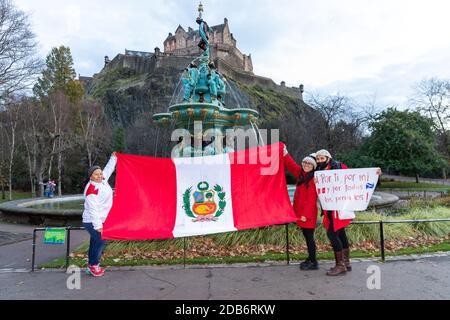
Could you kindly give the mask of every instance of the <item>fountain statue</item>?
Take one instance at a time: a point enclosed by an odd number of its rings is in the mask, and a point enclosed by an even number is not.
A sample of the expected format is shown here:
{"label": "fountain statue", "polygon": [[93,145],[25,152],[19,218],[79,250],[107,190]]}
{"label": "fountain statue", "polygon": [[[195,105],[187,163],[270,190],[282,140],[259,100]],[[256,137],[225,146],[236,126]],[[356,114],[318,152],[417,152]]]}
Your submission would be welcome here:
{"label": "fountain statue", "polygon": [[[260,136],[257,132],[256,122],[260,114],[255,110],[247,108],[226,108],[225,97],[227,90],[225,77],[221,75],[211,59],[209,39],[209,34],[212,30],[203,18],[203,6],[201,2],[198,9],[199,15],[196,21],[199,25],[199,31],[200,41],[198,45],[202,51],[201,55],[197,57],[184,69],[180,79],[184,91],[182,103],[169,106],[167,113],[154,114],[153,119],[156,124],[163,126],[171,125],[176,129],[185,129],[188,133],[179,138],[178,143],[172,151],[172,157],[192,157],[210,155],[235,151],[233,139],[226,137],[225,133],[230,129],[250,127],[255,131],[255,140],[260,142]],[[201,122],[201,131],[195,130],[195,124]],[[205,143],[205,140],[211,143]]]}

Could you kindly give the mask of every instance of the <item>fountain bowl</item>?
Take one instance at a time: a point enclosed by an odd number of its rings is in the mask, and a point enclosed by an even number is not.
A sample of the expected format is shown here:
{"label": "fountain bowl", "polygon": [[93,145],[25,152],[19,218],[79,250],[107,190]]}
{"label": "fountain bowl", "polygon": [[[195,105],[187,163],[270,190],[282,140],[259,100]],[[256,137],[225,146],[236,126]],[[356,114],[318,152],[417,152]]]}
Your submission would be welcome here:
{"label": "fountain bowl", "polygon": [[4,221],[15,223],[37,225],[41,226],[60,227],[68,226],[77,227],[82,226],[82,217],[84,198],[83,200],[83,195],[70,195],[72,196],[67,196],[51,198],[42,198],[26,199],[6,202],[0,204],[0,219]]}
{"label": "fountain bowl", "polygon": [[[0,220],[15,223],[36,225],[53,227],[54,226],[62,227],[67,226],[78,227],[82,225],[82,216],[84,199],[82,194],[52,198],[42,198],[26,199],[6,202],[0,204]],[[390,207],[399,201],[399,197],[391,194],[379,192],[375,192],[369,204],[369,209],[376,209]],[[296,185],[288,185],[288,192],[292,203]]]}

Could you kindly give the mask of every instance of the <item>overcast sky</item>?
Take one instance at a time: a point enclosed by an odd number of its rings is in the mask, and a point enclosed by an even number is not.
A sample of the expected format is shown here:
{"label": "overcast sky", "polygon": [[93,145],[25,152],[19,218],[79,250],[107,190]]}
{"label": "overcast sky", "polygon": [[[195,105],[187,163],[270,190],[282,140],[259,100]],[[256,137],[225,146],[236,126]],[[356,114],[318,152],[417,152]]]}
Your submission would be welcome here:
{"label": "overcast sky", "polygon": [[[205,20],[211,25],[222,24],[224,17],[228,18],[231,30],[237,40],[238,47],[243,53],[252,54],[254,72],[258,75],[269,77],[278,83],[284,80],[288,86],[297,86],[302,83],[307,93],[344,94],[361,103],[374,100],[380,109],[391,105],[405,107],[413,91],[413,85],[422,79],[431,77],[450,78],[450,1],[446,0],[285,0],[272,1],[266,0],[203,0]],[[33,27],[40,44],[40,53],[44,58],[52,47],[63,45],[71,47],[77,73],[88,77],[102,69],[105,54],[111,58],[127,49],[142,51],[152,51],[156,47],[163,49],[163,43],[169,32],[174,32],[178,25],[196,27],[195,20],[197,12],[198,1],[188,0],[63,0],[15,0],[16,4],[30,15]]]}

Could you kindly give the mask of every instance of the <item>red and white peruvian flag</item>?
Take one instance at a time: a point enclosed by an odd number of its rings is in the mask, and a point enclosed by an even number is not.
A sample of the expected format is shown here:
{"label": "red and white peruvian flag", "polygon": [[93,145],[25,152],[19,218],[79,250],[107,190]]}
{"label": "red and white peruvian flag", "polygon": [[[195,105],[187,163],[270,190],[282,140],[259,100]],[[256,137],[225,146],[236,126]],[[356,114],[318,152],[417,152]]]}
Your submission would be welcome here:
{"label": "red and white peruvian flag", "polygon": [[220,155],[194,158],[156,158],[122,154],[118,154],[116,185],[113,206],[104,224],[103,238],[113,240],[147,240],[213,234],[293,222],[298,221],[290,202],[285,180],[282,143]]}

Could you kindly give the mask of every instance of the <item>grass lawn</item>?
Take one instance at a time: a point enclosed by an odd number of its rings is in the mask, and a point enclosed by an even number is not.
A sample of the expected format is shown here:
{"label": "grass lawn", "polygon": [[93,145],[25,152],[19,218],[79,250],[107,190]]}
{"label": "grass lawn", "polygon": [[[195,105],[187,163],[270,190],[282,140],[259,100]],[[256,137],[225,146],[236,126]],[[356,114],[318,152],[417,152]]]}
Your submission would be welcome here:
{"label": "grass lawn", "polygon": [[[205,257],[186,259],[186,264],[192,265],[205,264],[221,264],[246,263],[272,261],[286,261],[286,254],[276,253],[268,253],[263,255],[253,256],[216,257]],[[135,266],[158,265],[178,265],[183,264],[183,259],[164,260],[160,259],[124,259],[106,258],[102,260],[102,265],[107,266]],[[450,241],[447,240],[439,244],[414,248],[405,248],[394,251],[386,251],[385,256],[394,256],[429,253],[442,252],[446,252],[450,251]],[[380,250],[372,251],[367,251],[355,250],[351,252],[351,258],[370,258],[381,257]],[[39,266],[39,268],[61,268],[65,267],[65,259],[58,259]],[[317,258],[320,260],[334,260],[334,255],[332,251],[326,252],[318,252]],[[81,258],[72,258],[69,265],[75,265],[81,267],[86,267],[86,261]],[[301,261],[307,258],[307,253],[303,254],[290,254],[290,261]]]}
{"label": "grass lawn", "polygon": [[[31,193],[29,192],[17,191],[13,191],[13,192],[12,196],[13,200],[18,200],[22,199],[31,198]],[[9,201],[9,192],[5,191],[5,195],[6,199],[3,199],[3,198],[0,191],[0,203],[4,202]]]}

